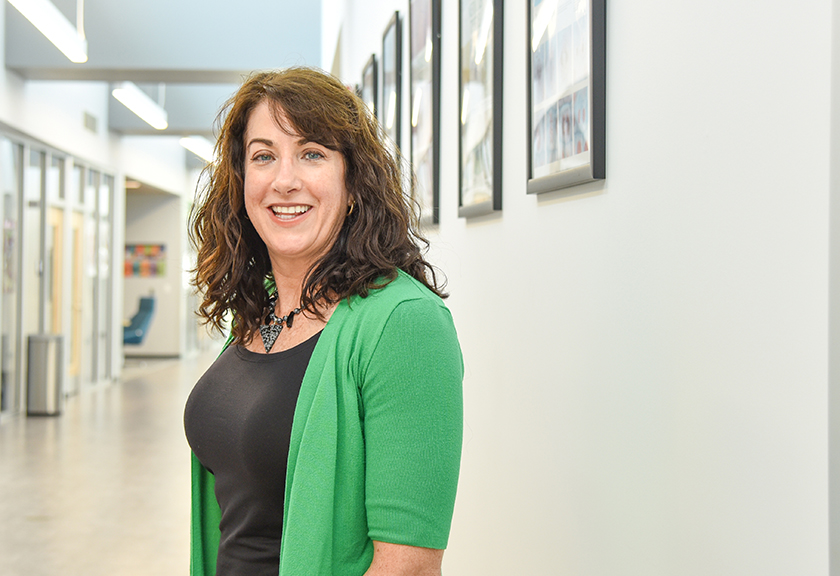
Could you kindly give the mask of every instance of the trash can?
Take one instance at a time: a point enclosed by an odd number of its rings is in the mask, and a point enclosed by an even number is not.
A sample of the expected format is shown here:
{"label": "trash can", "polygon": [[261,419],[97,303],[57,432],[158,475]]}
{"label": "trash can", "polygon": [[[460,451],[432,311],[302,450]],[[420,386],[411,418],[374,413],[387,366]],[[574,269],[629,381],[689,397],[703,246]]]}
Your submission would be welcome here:
{"label": "trash can", "polygon": [[33,334],[28,337],[27,403],[27,415],[54,416],[62,413],[64,401],[64,394],[62,373],[63,339],[61,335],[51,334]]}

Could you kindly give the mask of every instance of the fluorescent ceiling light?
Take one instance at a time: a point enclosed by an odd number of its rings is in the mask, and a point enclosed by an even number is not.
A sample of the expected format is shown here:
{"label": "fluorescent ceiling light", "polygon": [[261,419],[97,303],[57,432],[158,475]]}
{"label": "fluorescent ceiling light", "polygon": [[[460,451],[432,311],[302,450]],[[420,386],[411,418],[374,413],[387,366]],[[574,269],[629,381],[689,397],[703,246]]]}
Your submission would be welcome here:
{"label": "fluorescent ceiling light", "polygon": [[134,113],[157,130],[165,130],[168,126],[168,116],[165,110],[132,82],[122,82],[112,91],[112,95]]}
{"label": "fluorescent ceiling light", "polygon": [[34,25],[40,32],[74,63],[83,63],[87,61],[87,42],[82,33],[48,0],[9,0],[9,3]]}
{"label": "fluorescent ceiling light", "polygon": [[214,162],[214,145],[206,138],[199,136],[188,136],[180,139],[180,143],[183,147],[192,152],[201,158],[210,163]]}

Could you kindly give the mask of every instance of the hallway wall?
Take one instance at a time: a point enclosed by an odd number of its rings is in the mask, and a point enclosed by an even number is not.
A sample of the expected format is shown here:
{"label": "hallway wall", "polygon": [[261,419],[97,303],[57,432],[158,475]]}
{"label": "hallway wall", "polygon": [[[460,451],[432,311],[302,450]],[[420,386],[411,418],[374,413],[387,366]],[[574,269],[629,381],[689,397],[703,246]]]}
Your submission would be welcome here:
{"label": "hallway wall", "polygon": [[[607,181],[538,196],[526,195],[526,19],[523,4],[506,2],[503,212],[471,221],[457,217],[458,2],[443,2],[442,206],[440,227],[432,231],[433,259],[449,277],[450,301],[465,356],[466,429],[461,482],[445,572],[458,575],[555,574],[667,576],[828,574],[828,381],[827,368],[829,149],[832,0],[820,0],[791,7],[780,3],[711,1],[684,3],[615,0],[608,3]],[[355,84],[370,53],[381,54],[381,35],[394,9],[407,13],[407,0],[345,0],[342,36],[343,81]]]}
{"label": "hallway wall", "polygon": [[[186,151],[179,145],[177,136],[123,136],[109,130],[109,106],[121,106],[111,97],[109,84],[105,82],[42,81],[27,80],[5,67],[0,72],[0,130],[41,148],[45,145],[71,157],[77,162],[115,177],[116,188],[113,200],[114,222],[125,222],[125,194],[123,183],[126,177],[139,180],[155,188],[176,195],[179,199],[177,216],[184,216],[182,197],[193,196],[192,180],[187,172]],[[115,336],[111,364],[121,368],[123,360],[121,339],[123,308],[123,275],[119,273],[113,277],[111,301],[112,330]],[[117,225],[113,231],[114,248],[110,265],[112,270],[123,271],[123,225]],[[181,253],[173,256],[178,294],[172,297],[180,301],[186,300],[187,294],[180,277]],[[6,14],[12,7],[6,6],[0,13],[0,40],[4,36]],[[182,304],[180,306],[182,321],[178,326],[183,329],[187,323]],[[94,118],[95,130],[86,127],[86,116]],[[4,60],[5,42],[0,41],[0,58]],[[183,339],[184,329],[175,330],[176,338]],[[182,231],[184,222],[176,221],[171,224]],[[173,350],[183,350],[180,341]],[[167,354],[174,348],[166,346]]]}

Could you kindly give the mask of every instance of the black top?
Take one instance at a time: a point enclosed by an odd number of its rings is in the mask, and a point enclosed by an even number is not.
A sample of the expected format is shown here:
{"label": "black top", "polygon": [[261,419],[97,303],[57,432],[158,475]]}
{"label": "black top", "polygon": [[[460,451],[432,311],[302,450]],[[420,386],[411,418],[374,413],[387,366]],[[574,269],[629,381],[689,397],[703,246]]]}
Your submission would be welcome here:
{"label": "black top", "polygon": [[304,374],[320,333],[291,349],[271,354],[254,353],[240,346],[229,346],[196,384],[187,402],[185,410],[185,429],[188,441],[197,458],[215,477],[215,493],[222,512],[220,526],[221,536],[217,561],[217,575],[257,576],[278,574],[286,469],[294,410]]}

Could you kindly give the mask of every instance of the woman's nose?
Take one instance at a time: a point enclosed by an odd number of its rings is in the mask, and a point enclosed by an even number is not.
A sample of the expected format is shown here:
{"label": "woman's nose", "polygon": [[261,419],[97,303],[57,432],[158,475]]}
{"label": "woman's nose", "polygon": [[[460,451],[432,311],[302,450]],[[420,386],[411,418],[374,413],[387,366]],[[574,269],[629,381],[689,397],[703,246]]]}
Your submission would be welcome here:
{"label": "woman's nose", "polygon": [[273,185],[275,190],[281,193],[287,193],[295,191],[299,189],[301,183],[297,165],[293,157],[287,156],[278,160],[274,177]]}

